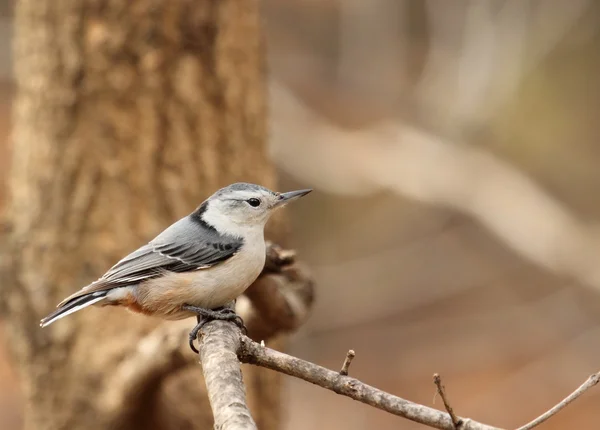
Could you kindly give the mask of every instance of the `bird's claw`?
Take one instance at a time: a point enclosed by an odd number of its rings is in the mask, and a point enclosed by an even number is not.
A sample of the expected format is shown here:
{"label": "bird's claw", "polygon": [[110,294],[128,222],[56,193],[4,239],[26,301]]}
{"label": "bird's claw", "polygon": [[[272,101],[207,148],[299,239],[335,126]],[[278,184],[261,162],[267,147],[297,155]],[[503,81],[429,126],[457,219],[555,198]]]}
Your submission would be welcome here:
{"label": "bird's claw", "polygon": [[209,321],[201,317],[198,317],[198,322],[196,326],[190,331],[189,336],[189,345],[193,352],[199,354],[199,350],[195,347],[194,343],[198,336],[199,332],[206,323]]}
{"label": "bird's claw", "polygon": [[189,343],[190,347],[195,353],[199,353],[198,349],[195,347],[194,342],[197,338],[199,332],[206,323],[212,320],[219,320],[230,321],[237,325],[245,336],[247,334],[247,330],[241,317],[235,313],[235,310],[228,308],[221,308],[213,310],[188,305],[184,305],[182,309],[196,313],[198,322],[189,334]]}

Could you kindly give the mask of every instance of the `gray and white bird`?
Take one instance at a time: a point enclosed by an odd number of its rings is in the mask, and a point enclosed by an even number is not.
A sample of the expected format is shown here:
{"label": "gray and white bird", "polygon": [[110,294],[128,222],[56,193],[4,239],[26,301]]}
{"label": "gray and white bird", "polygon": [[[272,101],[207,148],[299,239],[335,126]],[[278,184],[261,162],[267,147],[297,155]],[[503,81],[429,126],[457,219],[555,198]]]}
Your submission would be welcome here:
{"label": "gray and white bird", "polygon": [[281,193],[274,192],[262,186],[246,183],[235,183],[219,190],[199,206],[194,212],[174,223],[147,244],[128,255],[107,271],[101,278],[78,291],[61,302],[56,310],[41,320],[42,327],[91,305],[123,306],[135,312],[172,320],[198,315],[198,325],[190,335],[190,344],[194,350],[193,341],[202,323],[201,318],[234,320],[239,324],[242,320],[232,311],[223,307],[238,297],[257,279],[265,264],[266,249],[264,235],[264,227],[274,210],[309,193],[310,189]]}

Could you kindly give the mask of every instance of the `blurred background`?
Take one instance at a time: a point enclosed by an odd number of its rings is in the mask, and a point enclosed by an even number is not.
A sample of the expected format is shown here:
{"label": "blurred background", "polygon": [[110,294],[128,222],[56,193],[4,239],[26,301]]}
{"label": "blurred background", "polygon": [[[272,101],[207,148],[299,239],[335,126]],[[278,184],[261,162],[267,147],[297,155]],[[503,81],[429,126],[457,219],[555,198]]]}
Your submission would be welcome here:
{"label": "blurred background", "polygon": [[[339,368],[349,348],[357,352],[349,373],[369,384],[425,405],[443,408],[440,399],[434,399],[433,372],[441,374],[456,413],[505,428],[521,425],[555,404],[600,367],[600,230],[595,226],[600,216],[600,3],[589,0],[454,0],[262,0],[269,67],[271,154],[280,172],[281,188],[314,187],[311,203],[290,207],[295,245],[317,279],[317,302],[309,322],[292,338],[291,353],[330,368]],[[416,429],[420,426],[288,377],[285,388],[286,429]],[[1,0],[0,11],[0,181],[4,181],[9,147],[12,82],[10,60],[12,1]],[[0,322],[0,429],[19,430],[22,417],[18,383],[3,347]],[[599,392],[593,390],[546,424],[545,429],[597,429]],[[0,185],[0,207],[5,193]]]}

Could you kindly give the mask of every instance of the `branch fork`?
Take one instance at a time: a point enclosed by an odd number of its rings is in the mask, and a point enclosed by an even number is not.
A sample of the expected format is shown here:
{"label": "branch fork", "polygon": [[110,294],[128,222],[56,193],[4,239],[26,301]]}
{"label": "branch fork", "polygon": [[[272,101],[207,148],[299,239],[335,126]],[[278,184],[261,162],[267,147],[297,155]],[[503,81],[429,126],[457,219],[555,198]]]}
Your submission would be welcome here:
{"label": "branch fork", "polygon": [[[352,349],[348,351],[340,371],[333,371],[301,359],[271,349],[242,334],[239,328],[232,322],[215,320],[207,323],[199,333],[200,359],[215,423],[215,430],[253,430],[257,428],[248,408],[240,363],[253,364],[295,377],[390,413],[436,429],[449,430],[497,430],[501,429],[455,415],[439,375],[435,373],[433,381],[448,413],[423,405],[417,404],[370,386],[347,375],[355,353]],[[286,252],[277,247],[269,246],[267,258],[270,264],[243,298],[246,305],[236,307],[244,319],[252,336],[259,339],[267,339],[279,331],[293,329],[303,323],[312,302],[312,280],[306,269],[294,261],[294,254]],[[182,348],[182,341],[189,328],[183,320],[180,325],[164,324],[140,342],[139,351],[117,369],[105,397],[106,410],[110,412],[116,404],[128,403],[128,398],[146,380],[154,381],[178,368],[189,364],[192,357],[187,348]],[[600,373],[596,373],[564,400],[537,418],[516,430],[530,430],[544,422],[600,382]],[[122,387],[130,387],[117,396]]]}
{"label": "branch fork", "polygon": [[[232,323],[224,321],[213,321],[204,326],[200,341],[201,350],[200,358],[215,419],[215,428],[221,430],[254,430],[256,426],[247,407],[241,371],[241,362],[270,369],[300,379],[403,418],[440,430],[502,430],[498,428],[469,419],[457,416],[450,405],[440,375],[434,374],[434,383],[448,413],[412,402],[370,386],[357,379],[345,375],[355,354],[352,350],[348,352],[341,371],[337,372],[307,361],[274,350],[254,341],[240,332],[239,328]],[[571,395],[544,414],[517,430],[530,430],[548,419],[562,409],[600,381],[600,372],[593,375]]]}

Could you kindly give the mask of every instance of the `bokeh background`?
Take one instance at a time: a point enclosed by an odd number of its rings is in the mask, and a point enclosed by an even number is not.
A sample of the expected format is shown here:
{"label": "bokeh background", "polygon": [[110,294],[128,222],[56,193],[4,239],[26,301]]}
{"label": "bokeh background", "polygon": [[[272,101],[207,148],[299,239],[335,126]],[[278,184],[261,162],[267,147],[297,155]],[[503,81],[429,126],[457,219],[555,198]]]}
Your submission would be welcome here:
{"label": "bokeh background", "polygon": [[[349,347],[358,353],[350,373],[366,382],[410,400],[442,408],[431,380],[433,372],[441,373],[456,413],[502,427],[515,427],[535,417],[568,394],[600,366],[600,230],[596,227],[600,214],[600,3],[590,0],[426,0],[262,0],[270,73],[270,152],[280,172],[281,188],[315,187],[309,203],[290,207],[295,247],[313,269],[317,282],[317,302],[308,324],[292,338],[291,353],[331,368],[339,368]],[[419,426],[295,380],[285,379],[286,429],[413,429]],[[1,0],[0,15],[0,181],[4,181],[8,158],[12,85],[10,53],[12,16],[11,1]],[[0,429],[19,430],[22,417],[17,378],[3,346],[0,322]],[[546,429],[596,429],[599,416],[600,391],[594,389],[546,424]],[[0,207],[5,195],[0,185]]]}

